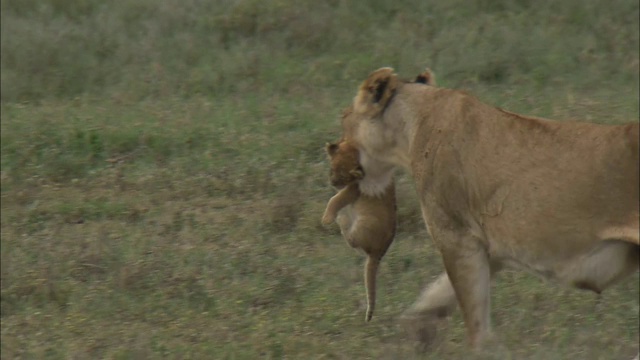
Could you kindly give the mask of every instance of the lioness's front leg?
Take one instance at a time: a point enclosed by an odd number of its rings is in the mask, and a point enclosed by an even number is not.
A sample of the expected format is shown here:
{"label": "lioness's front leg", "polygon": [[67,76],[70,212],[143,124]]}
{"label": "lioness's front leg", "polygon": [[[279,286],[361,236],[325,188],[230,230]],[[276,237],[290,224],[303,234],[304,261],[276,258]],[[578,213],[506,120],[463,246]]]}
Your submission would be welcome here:
{"label": "lioness's front leg", "polygon": [[[446,316],[454,307],[454,296],[461,308],[471,347],[476,347],[490,336],[490,286],[492,273],[498,271],[501,267],[498,261],[491,262],[484,241],[473,233],[468,222],[461,218],[453,216],[458,212],[439,206],[437,202],[426,196],[421,204],[423,216],[435,245],[441,254],[445,267],[446,275],[442,275],[426,289],[409,313],[431,315],[421,318],[426,322],[435,315]],[[426,324],[434,329],[436,324]],[[430,329],[419,328],[420,332]],[[448,200],[441,201],[446,204]]]}
{"label": "lioness's front leg", "polygon": [[337,214],[341,209],[357,200],[359,195],[359,191],[357,183],[349,185],[345,188],[341,190],[329,200],[322,218],[322,224],[327,225],[332,223],[335,221]]}
{"label": "lioness's front leg", "polygon": [[[414,303],[409,309],[402,314],[401,321],[407,326],[416,331],[424,332],[426,330],[431,332],[428,338],[424,338],[426,333],[422,334],[420,341],[428,343],[432,342],[435,335],[435,329],[422,329],[423,326],[431,327],[435,326],[434,320],[448,316],[454,311],[458,302],[456,297],[456,293],[447,272],[443,272],[436,280],[428,284]],[[491,277],[503,267],[498,263],[490,263],[490,270]],[[487,317],[489,312],[487,305]],[[488,294],[490,289],[487,289]],[[489,329],[488,322],[487,329]]]}
{"label": "lioness's front leg", "polygon": [[471,235],[467,235],[457,239],[451,238],[456,235],[448,234],[444,238],[438,239],[437,242],[448,244],[440,249],[446,270],[457,299],[462,311],[465,324],[472,347],[477,347],[486,339],[490,337],[490,291],[491,269],[488,254],[478,238]]}
{"label": "lioness's front leg", "polygon": [[[438,276],[436,280],[428,284],[411,307],[403,313],[402,317],[406,319],[419,317],[442,318],[450,315],[455,310],[457,303],[455,292],[446,271]],[[497,263],[491,263],[491,277],[493,281],[493,275],[503,267]]]}

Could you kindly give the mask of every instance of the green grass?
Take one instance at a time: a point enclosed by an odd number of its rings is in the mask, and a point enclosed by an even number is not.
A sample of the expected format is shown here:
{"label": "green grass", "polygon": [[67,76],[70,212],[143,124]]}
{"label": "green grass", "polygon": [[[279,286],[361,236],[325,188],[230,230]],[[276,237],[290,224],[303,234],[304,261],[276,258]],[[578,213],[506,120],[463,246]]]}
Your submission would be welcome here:
{"label": "green grass", "polygon": [[[634,1],[417,1],[325,2],[303,1],[188,1],[2,0],[1,127],[1,358],[16,358],[316,359],[455,359],[468,357],[460,313],[443,324],[433,351],[421,354],[396,322],[396,317],[414,301],[421,288],[443,268],[424,228],[410,179],[403,173],[398,178],[400,230],[379,274],[378,306],[372,323],[364,323],[363,256],[350,250],[335,227],[323,228],[318,221],[333,190],[327,184],[328,167],[322,145],[339,137],[338,116],[354,95],[358,84],[371,70],[390,64],[408,79],[430,65],[442,86],[466,89],[489,103],[517,112],[547,117],[614,123],[638,120],[638,4]],[[504,272],[494,288],[492,319],[500,343],[489,353],[474,356],[483,359],[603,359],[633,357],[638,350],[638,274],[600,296],[559,287],[518,272]]]}

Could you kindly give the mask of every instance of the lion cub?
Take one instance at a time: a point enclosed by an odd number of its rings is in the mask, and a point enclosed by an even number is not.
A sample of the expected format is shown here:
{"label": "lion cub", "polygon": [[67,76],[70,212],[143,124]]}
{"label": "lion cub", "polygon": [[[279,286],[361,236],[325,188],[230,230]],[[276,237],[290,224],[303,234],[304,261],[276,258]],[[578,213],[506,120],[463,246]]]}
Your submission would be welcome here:
{"label": "lion cub", "polygon": [[376,277],[379,263],[394,239],[396,228],[396,207],[395,188],[393,181],[380,197],[370,196],[360,192],[358,181],[364,178],[364,172],[358,160],[359,156],[358,150],[346,141],[335,144],[327,144],[326,150],[330,158],[331,166],[330,180],[332,185],[341,189],[338,193],[329,200],[321,222],[326,225],[332,223],[336,218],[342,234],[350,246],[357,249],[361,249],[368,255],[364,273],[368,304],[365,321],[371,321],[375,305],[376,287]]}

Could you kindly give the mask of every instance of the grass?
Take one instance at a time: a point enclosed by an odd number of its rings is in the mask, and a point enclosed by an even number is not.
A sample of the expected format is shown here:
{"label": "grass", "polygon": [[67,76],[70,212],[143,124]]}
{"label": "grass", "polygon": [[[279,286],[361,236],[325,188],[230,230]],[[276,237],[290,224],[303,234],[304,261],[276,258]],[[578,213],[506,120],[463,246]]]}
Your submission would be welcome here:
{"label": "grass", "polygon": [[[399,232],[379,274],[378,307],[372,323],[364,323],[365,299],[361,273],[364,257],[349,249],[335,227],[320,227],[319,218],[333,190],[327,185],[327,165],[322,145],[339,137],[338,116],[368,72],[389,64],[408,78],[430,65],[443,86],[467,89],[485,101],[510,110],[545,117],[615,123],[638,119],[638,3],[633,1],[498,1],[398,2],[226,1],[220,2],[176,1],[32,1],[2,0],[1,185],[1,358],[67,358],[131,358],[300,359],[304,358],[451,359],[468,357],[460,313],[442,325],[438,342],[432,351],[420,354],[395,320],[411,303],[425,284],[443,270],[424,228],[409,176],[399,175]],[[519,272],[504,272],[494,287],[492,320],[500,342],[490,353],[473,356],[482,359],[603,359],[633,357],[638,350],[638,274],[600,296],[560,287]]]}

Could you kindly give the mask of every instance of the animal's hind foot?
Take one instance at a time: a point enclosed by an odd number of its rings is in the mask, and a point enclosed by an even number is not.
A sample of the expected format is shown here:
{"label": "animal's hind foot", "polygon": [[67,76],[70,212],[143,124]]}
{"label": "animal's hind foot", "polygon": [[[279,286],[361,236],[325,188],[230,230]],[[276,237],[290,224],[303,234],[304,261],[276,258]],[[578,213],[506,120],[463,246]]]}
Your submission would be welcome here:
{"label": "animal's hind foot", "polygon": [[416,343],[417,350],[421,352],[425,352],[433,348],[436,342],[437,336],[438,321],[436,317],[416,314],[402,314],[398,321],[408,337]]}

